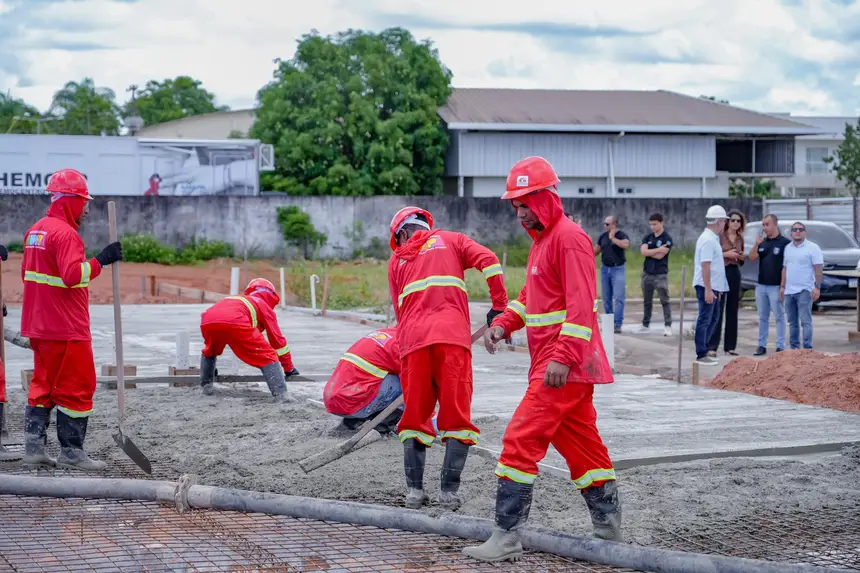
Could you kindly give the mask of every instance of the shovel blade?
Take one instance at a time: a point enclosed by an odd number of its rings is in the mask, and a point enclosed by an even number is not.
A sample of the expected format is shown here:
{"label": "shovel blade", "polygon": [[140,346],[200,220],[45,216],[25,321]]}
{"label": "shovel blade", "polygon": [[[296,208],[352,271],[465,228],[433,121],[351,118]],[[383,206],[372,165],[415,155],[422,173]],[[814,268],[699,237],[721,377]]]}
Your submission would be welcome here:
{"label": "shovel blade", "polygon": [[120,431],[120,432],[111,435],[116,443],[125,454],[148,475],[152,475],[152,469],[150,461],[148,459],[131,440]]}

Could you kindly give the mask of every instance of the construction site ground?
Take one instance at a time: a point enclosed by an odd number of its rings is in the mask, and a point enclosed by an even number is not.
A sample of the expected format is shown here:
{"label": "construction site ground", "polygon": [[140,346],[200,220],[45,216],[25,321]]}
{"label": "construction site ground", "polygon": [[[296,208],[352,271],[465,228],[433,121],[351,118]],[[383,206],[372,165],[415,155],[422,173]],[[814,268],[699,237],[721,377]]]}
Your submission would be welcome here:
{"label": "construction site ground", "polygon": [[[624,529],[629,541],[707,552],[752,556],[752,545],[763,544],[757,555],[771,559],[811,560],[792,556],[799,542],[778,528],[791,524],[808,543],[811,538],[804,525],[826,518],[819,530],[845,532],[837,539],[826,536],[815,542],[815,555],[827,554],[826,545],[860,570],[856,548],[860,543],[860,447],[816,448],[822,444],[860,442],[860,415],[648,377],[619,374],[615,383],[595,389],[599,426],[618,470],[624,505]],[[291,383],[290,392],[301,400],[295,404],[275,405],[263,386],[220,386],[214,396],[206,397],[196,388],[139,387],[126,391],[126,432],[154,463],[156,478],[175,479],[182,473],[197,473],[202,484],[400,506],[404,492],[401,448],[396,439],[384,439],[305,476],[296,462],[344,439],[329,434],[339,421],[306,399],[320,400],[323,382]],[[485,451],[469,457],[462,489],[466,501],[460,512],[490,518],[494,510],[495,479],[491,453],[500,451],[504,428],[525,390],[528,354],[505,351],[491,356],[478,344],[473,349],[475,387],[473,411]],[[190,333],[192,358],[200,352],[199,316],[206,305],[123,305],[125,363],[137,365],[139,375],[164,375],[175,360],[176,335],[180,330]],[[329,375],[344,350],[373,327],[293,311],[278,311],[297,366],[304,374]],[[531,516],[532,522],[578,534],[591,533],[587,508],[565,474],[563,460],[552,450],[544,461],[550,465],[538,480]],[[116,428],[116,391],[98,388],[88,443],[90,453],[111,463],[110,476],[145,477],[115,445],[110,435]],[[20,441],[21,415],[26,400],[16,373],[32,366],[32,352],[7,344],[7,372],[13,441]],[[112,306],[91,306],[94,351],[97,365],[114,363]],[[644,366],[672,359],[671,342],[658,335],[632,336],[618,335],[619,357],[629,361],[628,339],[655,349],[635,361]],[[435,502],[443,449],[435,446],[428,455],[426,486],[433,500],[425,512],[442,514]],[[238,363],[229,353],[219,360],[219,372],[253,374],[254,370]],[[800,455],[765,456],[763,449],[810,446]],[[750,524],[778,531],[763,541],[750,536]],[[473,305],[473,329],[479,326],[487,307]],[[18,325],[20,307],[11,305],[7,325]],[[15,464],[6,464],[1,472],[34,473]],[[686,454],[692,461],[665,462]],[[852,543],[853,553],[838,544]],[[742,458],[730,452],[748,452]]]}

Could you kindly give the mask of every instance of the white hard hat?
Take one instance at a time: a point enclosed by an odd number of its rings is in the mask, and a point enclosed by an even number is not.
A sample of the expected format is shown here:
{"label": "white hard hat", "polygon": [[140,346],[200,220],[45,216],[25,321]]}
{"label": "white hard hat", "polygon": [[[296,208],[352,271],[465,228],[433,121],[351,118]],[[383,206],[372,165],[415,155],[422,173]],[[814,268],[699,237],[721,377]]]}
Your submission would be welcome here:
{"label": "white hard hat", "polygon": [[728,215],[723,207],[719,205],[712,205],[708,210],[706,214],[706,219],[709,220],[728,219]]}

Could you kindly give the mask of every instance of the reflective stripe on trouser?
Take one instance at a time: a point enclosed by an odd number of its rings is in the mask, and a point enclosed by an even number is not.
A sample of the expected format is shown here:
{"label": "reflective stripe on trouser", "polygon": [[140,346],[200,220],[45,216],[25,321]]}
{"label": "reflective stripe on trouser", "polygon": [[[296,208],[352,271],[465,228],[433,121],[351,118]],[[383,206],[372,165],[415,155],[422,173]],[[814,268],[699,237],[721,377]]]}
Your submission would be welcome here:
{"label": "reflective stripe on trouser", "polygon": [[[59,288],[68,288],[61,277],[54,276],[30,270],[25,271],[23,280],[26,282],[33,282],[38,284],[42,284]],[[81,279],[79,283],[72,286],[71,288],[81,288],[88,287],[91,277],[92,270],[89,262],[84,262],[79,264],[81,265]]]}
{"label": "reflective stripe on trouser", "polygon": [[93,408],[93,397],[96,387],[96,375],[91,341],[50,341],[30,339],[34,357],[34,371],[28,393],[28,405],[36,407],[52,408],[56,407],[71,417],[81,418],[91,415]]}
{"label": "reflective stripe on trouser", "polygon": [[530,382],[527,392],[508,425],[503,440],[503,448],[496,471],[497,476],[521,483],[533,483],[538,473],[538,462],[545,457],[550,444],[563,456],[570,470],[571,480],[576,488],[584,489],[616,478],[607,450],[596,427],[596,413],[592,400],[594,385],[568,382],[563,388],[553,388],[545,386],[541,378]]}
{"label": "reflective stripe on trouser", "polygon": [[442,440],[455,439],[472,445],[478,442],[479,430],[471,421],[471,405],[473,382],[470,350],[460,346],[447,344],[435,344],[410,353],[402,359],[400,380],[403,391],[405,408],[403,416],[398,425],[398,432],[401,442],[414,437],[429,447],[436,435],[432,422],[433,413],[438,399],[439,406],[437,424]]}
{"label": "reflective stripe on trouser", "polygon": [[278,362],[280,358],[259,330],[248,325],[238,325],[219,323],[201,325],[201,331],[204,341],[203,355],[210,358],[214,358],[222,354],[228,345],[238,359],[255,368],[261,368],[273,362]]}

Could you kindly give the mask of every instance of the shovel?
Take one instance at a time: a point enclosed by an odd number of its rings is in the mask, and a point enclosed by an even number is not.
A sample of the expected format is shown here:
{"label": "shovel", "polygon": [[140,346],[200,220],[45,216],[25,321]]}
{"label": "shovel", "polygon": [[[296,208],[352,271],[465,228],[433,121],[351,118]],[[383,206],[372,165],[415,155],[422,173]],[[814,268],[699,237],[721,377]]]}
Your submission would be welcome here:
{"label": "shovel", "polygon": [[[125,413],[124,394],[125,390],[121,316],[120,288],[119,277],[119,262],[114,262],[111,266],[112,273],[116,352],[117,384],[118,407],[119,411],[118,432],[111,435],[116,443],[131,460],[135,462],[146,474],[151,475],[152,471],[151,463],[147,458],[123,431]],[[109,239],[111,243],[117,241],[116,207],[114,201],[108,201],[109,229]]]}
{"label": "shovel", "polygon": [[[339,459],[350,453],[358,443],[380,423],[404,403],[404,398],[402,393],[397,399],[372,419],[364,424],[358,432],[348,440],[321,452],[299,461],[300,468],[306,473],[312,471]],[[473,333],[471,339],[473,344],[482,336],[488,327],[484,325]]]}

